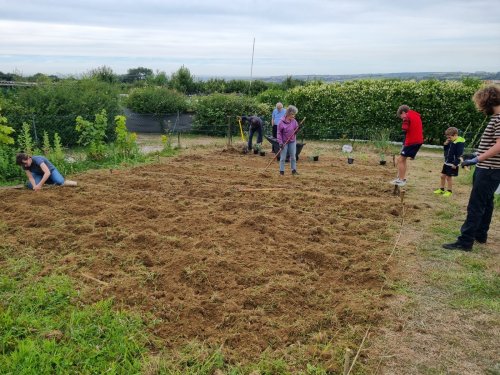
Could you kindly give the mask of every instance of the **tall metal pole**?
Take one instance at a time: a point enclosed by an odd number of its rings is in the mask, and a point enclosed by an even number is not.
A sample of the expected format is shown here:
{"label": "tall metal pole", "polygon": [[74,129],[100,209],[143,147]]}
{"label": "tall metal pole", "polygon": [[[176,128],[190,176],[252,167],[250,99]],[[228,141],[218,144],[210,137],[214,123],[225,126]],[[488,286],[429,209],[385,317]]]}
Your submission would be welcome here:
{"label": "tall metal pole", "polygon": [[252,57],[251,64],[250,79],[249,92],[249,96],[251,93],[251,89],[253,73],[253,66],[254,58],[255,40],[255,36],[253,39]]}

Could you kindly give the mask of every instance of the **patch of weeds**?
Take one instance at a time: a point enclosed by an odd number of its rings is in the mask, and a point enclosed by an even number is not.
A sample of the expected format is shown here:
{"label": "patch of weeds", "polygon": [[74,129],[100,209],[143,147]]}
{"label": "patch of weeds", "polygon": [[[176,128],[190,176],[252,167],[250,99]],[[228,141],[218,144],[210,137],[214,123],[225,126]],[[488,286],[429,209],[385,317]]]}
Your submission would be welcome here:
{"label": "patch of weeds", "polygon": [[500,276],[496,274],[491,275],[481,271],[477,271],[459,278],[458,282],[452,303],[453,306],[467,308],[485,308],[500,312]]}
{"label": "patch of weeds", "polygon": [[158,374],[181,375],[187,374],[190,375],[210,375],[215,373],[215,371],[223,369],[225,365],[223,356],[220,348],[216,349],[194,343],[185,346],[180,352],[172,353],[163,353],[158,356],[152,357],[144,364],[142,369],[144,374]]}
{"label": "patch of weeds", "polygon": [[136,373],[140,371],[146,340],[142,333],[144,326],[138,317],[114,311],[112,301],[108,300],[87,306],[78,306],[76,293],[69,278],[65,276],[55,275],[35,278],[32,269],[21,278],[17,279],[12,275],[27,267],[21,260],[11,268],[4,268],[0,273],[0,367],[4,373],[19,374],[90,373]]}
{"label": "patch of weeds", "polygon": [[440,226],[433,226],[432,228],[432,232],[436,234],[448,237],[449,236],[458,236],[460,233],[460,231],[456,229],[457,227],[455,224],[452,228],[452,226],[449,226],[444,225]]}
{"label": "patch of weeds", "polygon": [[414,291],[412,290],[410,285],[408,281],[402,280],[396,280],[388,285],[389,288],[396,293],[402,295],[408,296],[412,296],[414,295]]}
{"label": "patch of weeds", "polygon": [[454,218],[454,216],[455,216],[453,211],[448,209],[444,210],[440,210],[436,212],[435,211],[435,216],[440,219],[450,220]]}
{"label": "patch of weeds", "polygon": [[461,256],[457,259],[458,263],[462,265],[462,266],[470,271],[485,271],[487,267],[487,265],[485,261],[481,259],[475,258],[470,257],[468,253],[467,255],[463,255]]}
{"label": "patch of weeds", "polygon": [[429,276],[433,283],[449,293],[449,304],[455,308],[476,309],[486,309],[494,311],[500,311],[500,276],[496,274],[491,274],[487,272],[485,264],[480,261],[468,260],[468,261],[458,258],[458,263],[463,263],[464,267],[460,267],[457,263],[457,268],[446,272],[440,271],[432,272]]}

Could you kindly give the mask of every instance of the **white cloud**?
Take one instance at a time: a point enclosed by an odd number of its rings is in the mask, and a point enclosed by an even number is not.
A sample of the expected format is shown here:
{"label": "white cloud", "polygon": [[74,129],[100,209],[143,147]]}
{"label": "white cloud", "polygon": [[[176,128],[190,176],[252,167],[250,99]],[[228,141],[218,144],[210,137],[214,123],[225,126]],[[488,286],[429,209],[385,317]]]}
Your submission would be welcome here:
{"label": "white cloud", "polygon": [[497,2],[490,0],[467,1],[463,0],[408,2],[355,0],[349,1],[327,0],[291,1],[261,0],[237,1],[158,0],[138,1],[95,1],[12,1],[0,0],[0,27],[1,43],[0,71],[21,70],[24,74],[43,73],[80,73],[102,65],[110,66],[118,73],[125,73],[127,69],[142,66],[171,73],[184,63],[195,75],[249,75],[253,37],[256,37],[254,76],[290,74],[336,74],[417,71],[498,71],[500,31],[496,17],[491,10]]}

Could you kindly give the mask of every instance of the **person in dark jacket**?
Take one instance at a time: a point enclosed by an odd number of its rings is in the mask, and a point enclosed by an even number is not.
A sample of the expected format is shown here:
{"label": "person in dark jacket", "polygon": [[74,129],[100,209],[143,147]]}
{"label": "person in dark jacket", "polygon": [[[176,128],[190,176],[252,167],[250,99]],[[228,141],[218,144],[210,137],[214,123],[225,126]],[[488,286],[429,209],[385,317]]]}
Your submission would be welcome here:
{"label": "person in dark jacket", "polygon": [[66,180],[57,169],[49,160],[42,156],[31,156],[25,153],[18,153],[16,156],[16,164],[23,168],[29,181],[27,187],[35,191],[41,190],[44,184],[52,184],[66,186],[77,186],[77,181]]}
{"label": "person in dark jacket", "polygon": [[248,151],[252,150],[252,141],[254,133],[257,132],[257,144],[262,144],[263,140],[263,123],[261,118],[257,116],[241,116],[241,119],[243,123],[248,123],[249,125]]}
{"label": "person in dark jacket", "polygon": [[405,137],[402,149],[397,163],[398,167],[398,178],[390,182],[395,185],[402,186],[406,185],[407,158],[415,159],[415,157],[420,148],[423,143],[423,128],[420,114],[417,112],[412,110],[406,105],[401,105],[397,111],[397,116],[403,120],[402,129],[405,133]]}
{"label": "person in dark jacket", "polygon": [[[444,144],[444,162],[441,173],[441,183],[440,188],[435,190],[434,193],[446,197],[450,197],[452,194],[452,178],[458,176],[459,169],[458,167],[461,161],[461,156],[463,155],[465,144],[465,140],[463,137],[459,137],[457,127],[450,127],[444,132],[447,139]],[[446,183],[449,189],[445,190]]]}

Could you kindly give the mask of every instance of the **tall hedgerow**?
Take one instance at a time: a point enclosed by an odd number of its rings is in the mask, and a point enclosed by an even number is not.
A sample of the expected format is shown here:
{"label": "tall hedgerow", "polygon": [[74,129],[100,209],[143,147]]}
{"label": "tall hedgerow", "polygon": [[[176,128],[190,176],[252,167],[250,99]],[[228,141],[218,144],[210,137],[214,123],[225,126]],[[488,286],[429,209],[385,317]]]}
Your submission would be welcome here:
{"label": "tall hedgerow", "polygon": [[422,115],[426,143],[441,144],[443,131],[450,126],[454,126],[463,131],[467,131],[466,137],[472,138],[472,135],[482,130],[484,117],[476,111],[470,98],[479,87],[479,82],[438,81],[434,80],[420,81],[372,80],[359,80],[341,83],[301,86],[289,91],[287,97],[288,103],[298,106],[301,116],[307,116],[307,126],[304,130],[309,138],[338,138],[345,136],[368,139],[371,134],[385,128],[400,129],[401,120],[395,116],[397,108],[402,104],[407,104]]}
{"label": "tall hedgerow", "polygon": [[133,89],[126,100],[126,106],[134,112],[148,114],[168,114],[187,111],[188,105],[186,96],[176,91],[162,87],[148,86],[145,87]]}
{"label": "tall hedgerow", "polygon": [[[226,135],[228,130],[228,122],[235,124],[236,116],[247,115],[256,115],[262,117],[268,124],[272,108],[264,103],[258,103],[256,99],[251,97],[232,94],[213,94],[202,97],[197,100],[194,105],[196,114],[194,119],[193,130],[202,134],[217,135]],[[235,125],[234,132],[237,130]]]}
{"label": "tall hedgerow", "polygon": [[118,85],[90,79],[75,80],[70,78],[56,83],[42,84],[30,88],[23,87],[10,90],[4,94],[3,102],[6,116],[11,119],[12,127],[19,133],[23,122],[30,122],[36,128],[37,134],[42,135],[44,130],[50,134],[59,133],[63,144],[69,146],[77,144],[78,135],[74,130],[74,121],[77,115],[85,119],[91,119],[98,110],[105,109],[108,117],[108,126],[105,131],[108,141],[114,140],[114,127],[112,121],[115,115],[120,114],[118,90]]}

